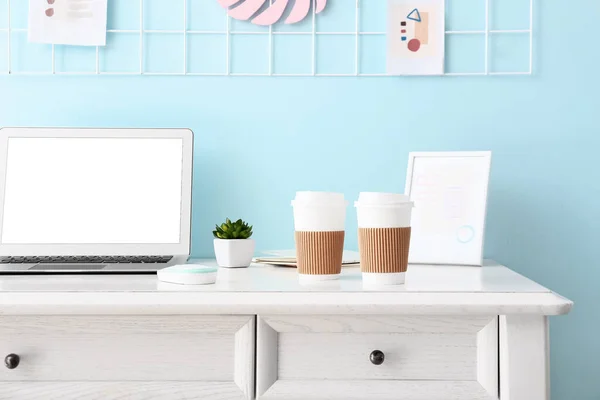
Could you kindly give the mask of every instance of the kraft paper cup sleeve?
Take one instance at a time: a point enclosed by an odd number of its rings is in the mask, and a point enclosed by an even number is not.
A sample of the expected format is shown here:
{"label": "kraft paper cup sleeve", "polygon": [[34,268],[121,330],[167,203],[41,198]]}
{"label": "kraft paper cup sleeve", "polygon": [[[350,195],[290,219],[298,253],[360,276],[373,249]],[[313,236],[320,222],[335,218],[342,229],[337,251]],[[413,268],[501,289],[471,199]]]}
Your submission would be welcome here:
{"label": "kraft paper cup sleeve", "polygon": [[312,275],[333,275],[341,273],[345,231],[319,232],[295,231],[296,250],[298,270],[299,274]]}
{"label": "kraft paper cup sleeve", "polygon": [[411,231],[411,227],[403,227],[399,228],[359,228],[359,244],[361,268],[361,272],[374,273],[399,273],[407,271]]}

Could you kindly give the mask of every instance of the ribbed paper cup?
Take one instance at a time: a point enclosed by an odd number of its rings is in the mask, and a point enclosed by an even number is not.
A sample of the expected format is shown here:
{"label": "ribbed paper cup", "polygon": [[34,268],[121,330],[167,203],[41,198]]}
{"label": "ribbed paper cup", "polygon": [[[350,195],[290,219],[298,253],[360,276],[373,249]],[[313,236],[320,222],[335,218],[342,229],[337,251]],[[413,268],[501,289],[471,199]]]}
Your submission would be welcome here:
{"label": "ribbed paper cup", "polygon": [[295,199],[292,203],[294,210],[295,236],[297,264],[299,276],[302,281],[319,281],[337,279],[341,271],[345,232],[344,229],[347,203],[344,199],[343,194],[323,192],[298,192]]}
{"label": "ribbed paper cup", "polygon": [[355,205],[357,209],[359,248],[363,283],[380,285],[401,284],[405,282],[405,274],[407,270],[411,231],[410,222],[413,203],[409,201],[407,197],[403,195],[384,193],[362,193]]}

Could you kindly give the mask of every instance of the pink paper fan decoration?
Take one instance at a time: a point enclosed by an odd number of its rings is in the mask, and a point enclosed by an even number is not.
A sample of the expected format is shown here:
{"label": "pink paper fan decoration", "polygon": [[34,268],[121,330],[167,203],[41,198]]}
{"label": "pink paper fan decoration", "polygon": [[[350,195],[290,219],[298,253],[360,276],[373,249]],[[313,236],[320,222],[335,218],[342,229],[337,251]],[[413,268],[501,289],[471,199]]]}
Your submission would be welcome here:
{"label": "pink paper fan decoration", "polygon": [[[228,15],[235,19],[242,20],[249,20],[254,16],[251,22],[258,25],[262,25],[266,26],[275,24],[281,19],[289,3],[289,0],[275,0],[263,11],[255,16],[255,14],[271,0],[218,0],[219,4],[224,8],[228,9]],[[312,0],[296,0],[288,16],[285,21],[286,24],[293,24],[302,21],[309,13]],[[321,13],[325,8],[328,0],[314,0],[315,4],[315,13]]]}

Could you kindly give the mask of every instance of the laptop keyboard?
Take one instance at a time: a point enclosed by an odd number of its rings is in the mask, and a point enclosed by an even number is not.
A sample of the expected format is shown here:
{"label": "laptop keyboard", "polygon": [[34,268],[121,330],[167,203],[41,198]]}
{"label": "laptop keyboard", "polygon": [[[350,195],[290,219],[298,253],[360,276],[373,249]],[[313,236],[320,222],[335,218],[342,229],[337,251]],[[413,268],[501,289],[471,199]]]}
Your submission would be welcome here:
{"label": "laptop keyboard", "polygon": [[122,264],[133,263],[168,263],[172,258],[172,256],[34,256],[30,257],[0,257],[0,264],[17,264],[58,263],[62,264],[71,263],[85,263],[89,264],[100,263]]}

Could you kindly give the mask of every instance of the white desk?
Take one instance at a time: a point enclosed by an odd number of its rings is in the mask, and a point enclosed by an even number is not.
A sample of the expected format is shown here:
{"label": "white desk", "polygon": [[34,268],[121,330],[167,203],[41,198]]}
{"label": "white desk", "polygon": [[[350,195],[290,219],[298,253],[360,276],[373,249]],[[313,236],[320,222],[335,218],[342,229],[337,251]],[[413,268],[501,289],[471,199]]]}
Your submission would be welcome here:
{"label": "white desk", "polygon": [[[341,280],[302,287],[298,282],[295,269],[263,266],[231,270],[221,269],[216,285],[191,287],[160,283],[154,276],[0,276],[0,356],[18,354],[20,362],[15,369],[0,368],[0,399],[48,399],[55,394],[57,399],[255,399],[330,399],[487,400],[500,398],[504,400],[548,400],[548,316],[568,313],[573,303],[505,267],[490,262],[484,267],[409,267],[406,286],[379,288],[363,287],[357,267],[344,268]],[[384,353],[383,364],[376,365],[380,360],[374,350]]]}

